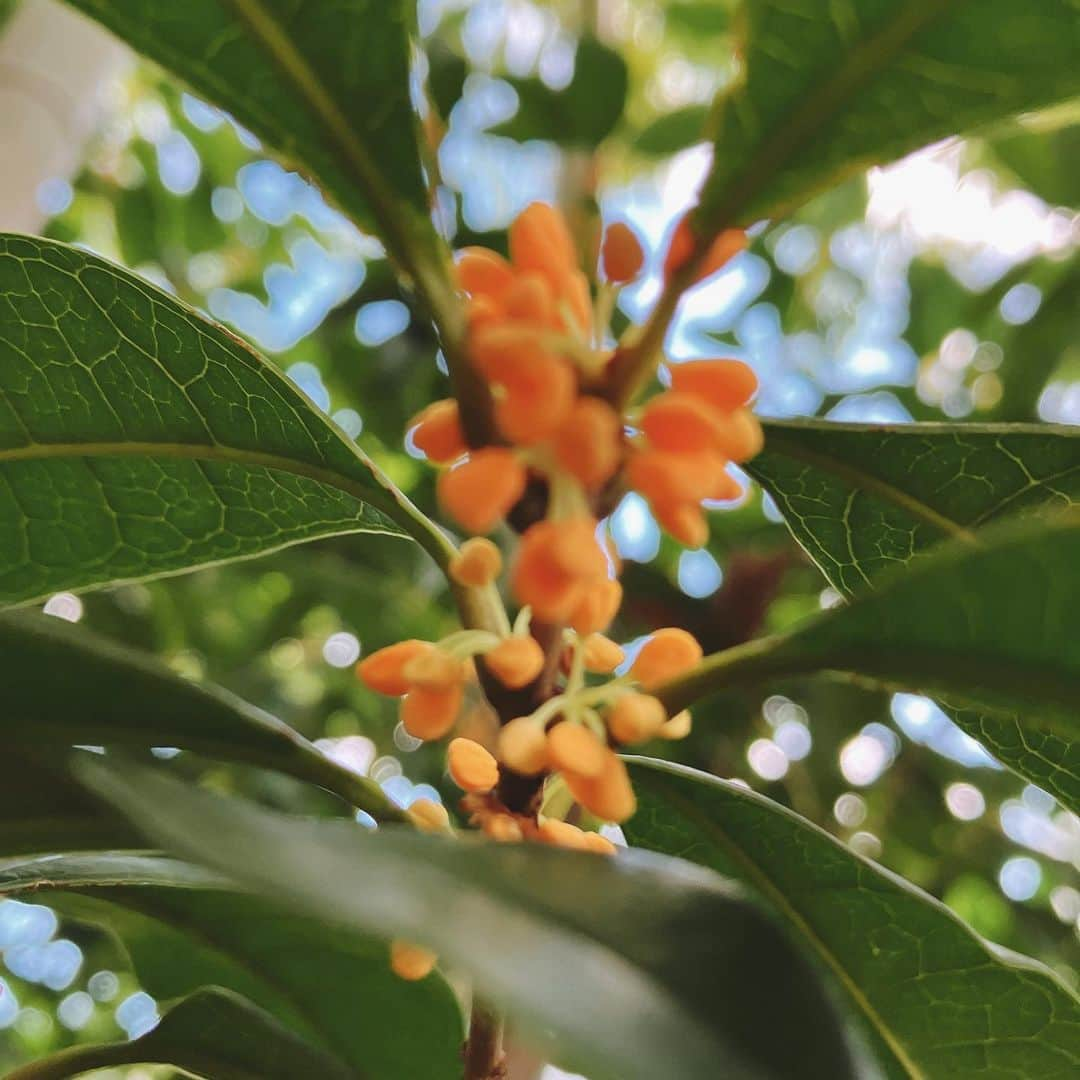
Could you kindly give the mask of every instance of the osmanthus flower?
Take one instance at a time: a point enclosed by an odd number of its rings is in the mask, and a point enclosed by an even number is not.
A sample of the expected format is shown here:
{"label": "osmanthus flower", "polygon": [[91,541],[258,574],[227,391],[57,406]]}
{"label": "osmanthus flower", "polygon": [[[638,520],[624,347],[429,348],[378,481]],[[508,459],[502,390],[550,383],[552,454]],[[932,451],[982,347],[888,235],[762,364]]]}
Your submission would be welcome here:
{"label": "osmanthus flower", "polygon": [[[448,574],[459,589],[495,590],[502,578],[520,613],[500,631],[465,629],[436,642],[409,640],[379,650],[358,664],[358,675],[370,688],[398,698],[405,731],[424,741],[454,736],[448,747],[448,773],[460,790],[463,819],[497,842],[533,841],[612,855],[616,848],[595,826],[626,821],[636,809],[634,792],[618,749],[655,738],[682,739],[692,726],[688,711],[669,716],[657,688],[698,664],[703,651],[691,635],[676,627],[655,630],[624,674],[625,652],[608,634],[622,601],[618,561],[600,521],[623,492],[634,489],[647,499],[658,522],[678,541],[697,548],[708,536],[702,503],[734,499],[741,491],[728,466],[751,459],[762,447],[762,429],[749,407],[758,387],[751,369],[735,359],[711,358],[665,364],[664,389],[643,402],[625,402],[615,377],[619,362],[639,341],[636,327],[616,343],[608,326],[621,288],[640,277],[647,259],[635,232],[623,222],[608,226],[600,248],[595,289],[579,263],[577,248],[561,213],[538,202],[523,211],[509,228],[509,258],[477,246],[458,253],[454,270],[467,318],[466,355],[492,397],[494,429],[485,445],[469,445],[457,401],[435,401],[410,421],[413,444],[440,470],[436,488],[442,511],[469,535],[447,565]],[[685,218],[676,228],[663,259],[663,276],[675,286],[709,275],[746,245],[742,231],[726,230],[702,252]],[[436,961],[426,949],[397,942],[391,963],[406,978],[422,978]],[[422,801],[407,812],[415,828],[453,834],[445,809]],[[499,716],[492,738],[470,725],[466,703],[482,690]],[[488,537],[520,506],[513,518],[520,533],[505,567],[502,548]]]}

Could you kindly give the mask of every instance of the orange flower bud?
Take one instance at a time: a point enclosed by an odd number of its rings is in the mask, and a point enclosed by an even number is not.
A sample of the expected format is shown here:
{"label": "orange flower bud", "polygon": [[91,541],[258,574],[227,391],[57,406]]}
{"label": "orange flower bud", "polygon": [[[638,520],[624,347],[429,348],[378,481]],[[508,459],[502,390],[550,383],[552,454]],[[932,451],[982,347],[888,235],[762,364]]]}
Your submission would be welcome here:
{"label": "orange flower bud", "polygon": [[684,502],[695,503],[711,497],[721,484],[725,469],[725,460],[717,453],[676,453],[669,451],[647,449],[637,451],[631,455],[627,468],[627,480],[630,486],[655,504],[667,504]]}
{"label": "orange flower bud", "polygon": [[573,613],[589,584],[607,578],[607,561],[595,537],[595,522],[587,518],[566,521],[544,521],[534,524],[522,536],[511,582],[514,594],[521,604],[531,606],[535,615],[543,621],[555,623],[565,622]]}
{"label": "orange flower bud", "polygon": [[629,693],[621,696],[614,702],[606,717],[607,726],[613,737],[619,742],[624,744],[640,742],[652,737],[658,733],[668,718],[663,705],[658,699],[649,695],[637,693]]}
{"label": "orange flower bud", "polygon": [[438,647],[434,647],[410,659],[403,667],[403,674],[411,689],[417,688],[434,691],[447,690],[466,681],[466,670],[463,661]]}
{"label": "orange flower bud", "polygon": [[522,496],[526,485],[526,470],[510,450],[499,447],[487,447],[471,453],[466,461],[440,474],[437,483],[437,493],[443,509],[471,533],[485,533],[491,530]]}
{"label": "orange flower bud", "polygon": [[739,481],[725,470],[717,475],[715,485],[708,495],[709,500],[730,501],[741,497],[745,491]]}
{"label": "orange flower bud", "polygon": [[543,843],[575,850],[587,850],[588,846],[585,833],[577,827],[569,823],[548,817],[539,827],[537,836]]}
{"label": "orange flower bud", "polygon": [[442,804],[430,799],[421,798],[414,801],[405,812],[407,818],[420,832],[441,833],[450,831],[450,820],[447,810]]}
{"label": "orange flower bud", "polygon": [[463,701],[463,687],[458,683],[445,689],[431,690],[418,687],[409,691],[400,702],[400,718],[404,728],[409,735],[425,741],[432,741],[443,737],[453,728]]}
{"label": "orange flower bud", "polygon": [[618,283],[626,283],[635,279],[640,273],[644,263],[644,250],[635,232],[627,223],[615,222],[606,229],[602,242],[601,259],[604,275],[609,282]]}
{"label": "orange flower bud", "polygon": [[689,710],[682,710],[664,724],[657,733],[659,737],[668,740],[675,740],[684,738],[690,733],[692,726],[692,717]]}
{"label": "orange flower bud", "polygon": [[622,422],[615,410],[607,403],[596,397],[584,396],[579,397],[555,436],[553,447],[559,465],[576,478],[589,490],[596,490],[609,480],[618,467],[622,445]]}
{"label": "orange flower bud", "polygon": [[410,981],[416,981],[425,978],[433,969],[437,961],[437,954],[420,946],[399,940],[391,942],[391,968],[400,978]]}
{"label": "orange flower bud", "polygon": [[652,448],[662,451],[693,453],[714,450],[718,447],[720,417],[715,410],[697,396],[676,391],[668,391],[657,396],[646,405],[641,418],[640,427]]}
{"label": "orange flower bud", "polygon": [[486,296],[495,299],[501,298],[514,283],[515,278],[513,267],[506,259],[494,251],[481,247],[467,247],[458,253],[455,272],[460,287],[475,296]]}
{"label": "orange flower bud", "polygon": [[758,454],[764,446],[764,435],[761,425],[756,416],[747,409],[740,408],[726,416],[720,426],[718,442],[719,450],[733,462],[745,462]]}
{"label": "orange flower bud", "polygon": [[619,609],[622,599],[622,587],[618,581],[610,579],[600,579],[586,586],[581,599],[575,607],[569,619],[569,623],[579,634],[587,635],[605,630],[609,627]]}
{"label": "orange flower bud", "polygon": [[584,640],[584,663],[587,671],[595,673],[610,674],[624,661],[625,655],[621,647],[601,633],[591,633]]}
{"label": "orange flower bud", "polygon": [[617,850],[616,845],[610,840],[598,833],[594,832],[584,832],[585,849],[597,853],[610,856],[615,854]]}
{"label": "orange flower bud", "polygon": [[481,745],[471,740],[458,737],[451,742],[448,749],[448,764],[451,777],[462,790],[469,792],[488,792],[497,785],[499,778],[498,765],[495,758]]}
{"label": "orange flower bud", "polygon": [[[719,270],[734,256],[747,247],[746,233],[740,229],[729,229],[723,231],[715,237],[695,276],[695,282],[700,281]],[[688,213],[683,217],[674,230],[664,264],[664,278],[667,282],[686,262],[692,255],[697,244]]]}
{"label": "orange flower bud", "polygon": [[565,219],[561,212],[547,204],[535,202],[524,209],[511,224],[508,235],[511,260],[517,270],[533,270],[545,277],[557,294],[561,291],[567,275],[578,269],[575,246]]}
{"label": "orange flower bud", "polygon": [[404,675],[404,668],[412,660],[433,650],[435,646],[429,642],[413,639],[408,639],[375,651],[356,665],[356,672],[361,681],[369,688],[379,693],[399,697],[409,690],[409,682]]}
{"label": "orange flower bud", "polygon": [[726,414],[748,403],[756,392],[758,384],[753,370],[741,361],[733,359],[715,359],[685,361],[669,365],[672,387],[676,391],[696,395],[714,408]]}
{"label": "orange flower bud", "polygon": [[554,328],[557,324],[555,305],[555,299],[551,286],[545,277],[534,271],[526,271],[518,276],[502,298],[503,307],[508,317],[538,328]]}
{"label": "orange flower bud", "polygon": [[449,576],[457,583],[465,586],[484,587],[497,579],[502,569],[502,556],[498,547],[489,539],[482,537],[472,537],[464,542],[456,555],[451,559],[448,569]]}
{"label": "orange flower bud", "polygon": [[551,539],[551,553],[555,564],[566,572],[584,579],[606,579],[608,567],[607,559],[596,535],[597,521],[588,517],[580,517],[556,522]]}
{"label": "orange flower bud", "polygon": [[[695,502],[652,501],[650,505],[653,513],[660,526],[678,542],[689,548],[702,548],[708,539],[709,531],[707,520],[700,506]],[[725,473],[724,477],[738,488],[737,483]]]}
{"label": "orange flower bud", "polygon": [[470,333],[474,333],[486,327],[505,319],[505,313],[499,303],[491,297],[481,294],[470,296],[466,303],[466,318]]}
{"label": "orange flower bud", "polygon": [[632,816],[636,808],[636,800],[625,765],[614,752],[607,750],[604,766],[599,776],[592,778],[586,778],[573,773],[563,774],[567,786],[576,801],[589,812],[606,821],[620,823]]}
{"label": "orange flower bud", "polygon": [[453,398],[434,402],[419,413],[408,424],[413,429],[413,442],[429,460],[442,464],[452,461],[466,453],[468,449],[461,424],[458,404]]}
{"label": "orange flower bud", "polygon": [[610,752],[608,747],[589,729],[579,724],[564,721],[555,725],[548,733],[547,741],[548,757],[551,766],[565,773],[588,778],[598,777],[605,767],[606,757]]}
{"label": "orange flower bud", "polygon": [[528,776],[537,775],[547,768],[547,735],[542,726],[530,717],[517,717],[501,728],[498,738],[498,759],[515,772]]}
{"label": "orange flower bud", "polygon": [[523,831],[517,820],[511,814],[494,813],[485,816],[482,821],[481,826],[485,834],[490,838],[498,842],[520,842],[523,838]]}
{"label": "orange flower bud", "polygon": [[670,627],[660,629],[653,633],[640,651],[631,669],[631,674],[645,689],[650,689],[689,670],[701,660],[703,653],[700,645],[693,636],[681,628]]}
{"label": "orange flower bud", "polygon": [[550,438],[565,422],[573,408],[577,393],[577,377],[568,363],[556,357],[545,356],[503,374],[497,381],[504,391],[495,401],[495,421],[500,431],[512,444],[528,446]]}
{"label": "orange flower bud", "polygon": [[533,637],[526,635],[516,635],[505,639],[498,645],[484,654],[484,662],[502,684],[511,689],[519,689],[527,685],[539,676],[545,664],[545,657],[543,649]]}

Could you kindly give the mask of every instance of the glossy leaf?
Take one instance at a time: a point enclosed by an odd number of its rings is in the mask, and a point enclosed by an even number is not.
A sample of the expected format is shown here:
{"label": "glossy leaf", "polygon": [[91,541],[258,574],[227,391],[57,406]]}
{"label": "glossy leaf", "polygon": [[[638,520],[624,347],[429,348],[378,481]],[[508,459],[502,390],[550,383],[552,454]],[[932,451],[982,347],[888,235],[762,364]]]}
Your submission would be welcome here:
{"label": "glossy leaf", "polygon": [[373,216],[386,230],[389,220],[405,216],[402,226],[429,243],[433,239],[418,152],[416,119],[410,103],[409,36],[414,15],[411,5],[402,0],[192,0],[179,5],[168,0],[70,0],[77,7],[189,84],[196,93],[228,112],[277,152],[309,173],[352,219],[364,225]]}
{"label": "glossy leaf", "polygon": [[747,467],[775,501],[791,531],[836,588],[847,596],[866,589],[882,571],[903,565],[944,539],[965,537],[985,525],[1001,519],[1038,515],[1080,504],[1080,429],[1049,426],[950,424],[867,425],[806,421],[769,423],[766,427],[766,450]]}
{"label": "glossy leaf", "polygon": [[832,975],[853,1014],[859,1017],[883,1068],[890,1077],[988,1077],[1035,1076],[1065,1080],[1080,1071],[1080,1001],[1048,968],[984,941],[936,899],[865,858],[797,814],[737,784],[672,764],[635,758],[629,763],[641,805],[626,827],[628,838],[636,845],[689,860],[740,880],[783,920]]}
{"label": "glossy leaf", "polygon": [[[86,856],[59,856],[5,865],[0,871],[0,891],[46,903],[66,917],[107,927],[121,939],[144,989],[159,999],[172,999],[208,986],[224,987],[267,1011],[294,1033],[346,1061],[359,1075],[378,1080],[455,1080],[460,1077],[461,1016],[450,988],[437,974],[418,983],[407,983],[391,973],[387,946],[346,928],[291,914],[265,900],[238,892],[215,875],[173,860],[141,855],[101,854]],[[409,1038],[402,1038],[402,1017],[408,1017]]]}
{"label": "glossy leaf", "polygon": [[389,514],[437,554],[442,542],[432,528],[291,382],[234,336],[137,277],[83,251],[42,239],[0,236],[0,597],[0,602],[22,602],[60,590],[166,574],[227,559],[250,556],[315,537],[362,531],[400,532],[385,515]]}
{"label": "glossy leaf", "polygon": [[0,650],[5,664],[5,707],[0,716],[0,741],[6,746],[96,746],[177,747],[216,758],[271,768],[325,787],[355,805],[383,818],[400,816],[376,784],[333,762],[289,726],[224,690],[177,676],[152,658],[74,628],[53,617],[24,614],[0,616]]}
{"label": "glossy leaf", "polygon": [[887,686],[940,694],[948,704],[959,707],[958,721],[1008,767],[1046,789],[1071,809],[1080,809],[1080,726],[1075,705],[1080,699],[1080,607],[1068,585],[1080,563],[1080,518],[1067,514],[1054,523],[1011,525],[987,534],[978,545],[958,541],[905,573],[891,574],[878,590],[805,622],[790,634],[756,641],[713,656],[685,678],[668,683],[661,693],[673,711],[721,686],[758,683],[769,678],[828,670],[869,678]]}
{"label": "glossy leaf", "polygon": [[170,1007],[156,1027],[136,1040],[99,1045],[77,1045],[7,1073],[7,1080],[64,1080],[94,1070],[132,1064],[164,1064],[216,1080],[289,1080],[302,1076],[346,1080],[353,1075],[339,1060],[296,1037],[262,1010],[237,995],[216,989],[198,992]]}
{"label": "glossy leaf", "polygon": [[835,1018],[809,970],[773,925],[718,877],[677,861],[627,852],[612,859],[532,845],[471,843],[383,828],[369,835],[338,823],[295,820],[185,787],[153,771],[88,760],[82,772],[89,783],[131,817],[155,841],[215,868],[316,918],[418,941],[472,975],[487,995],[555,1044],[558,1055],[597,1080],[659,1077],[787,1076],[797,1067],[839,1079],[852,1073]]}
{"label": "glossy leaf", "polygon": [[785,215],[817,191],[875,163],[889,161],[936,140],[1011,115],[1075,97],[1080,91],[1080,14],[1071,0],[1035,0],[1019,5],[1010,0],[873,0],[856,4],[819,0],[747,0],[741,8],[741,41],[735,46],[745,65],[744,78],[719,103],[715,163],[702,194],[702,220],[713,228]]}

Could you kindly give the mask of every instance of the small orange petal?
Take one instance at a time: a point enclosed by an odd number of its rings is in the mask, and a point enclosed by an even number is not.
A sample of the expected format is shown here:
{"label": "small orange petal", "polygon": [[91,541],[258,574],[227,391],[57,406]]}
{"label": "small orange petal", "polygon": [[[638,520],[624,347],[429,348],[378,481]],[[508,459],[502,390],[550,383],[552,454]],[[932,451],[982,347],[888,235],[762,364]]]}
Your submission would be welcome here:
{"label": "small orange petal", "polygon": [[503,563],[501,551],[492,541],[483,537],[472,537],[464,542],[456,555],[452,558],[448,567],[448,573],[455,582],[461,585],[477,587],[483,587],[495,581],[501,572]]}
{"label": "small orange petal", "polygon": [[673,389],[698,396],[719,411],[727,413],[748,403],[756,393],[758,384],[753,370],[741,361],[733,359],[711,359],[686,361],[670,364],[669,369]]}
{"label": "small orange petal", "polygon": [[547,742],[548,758],[552,766],[560,771],[588,778],[599,776],[605,767],[606,756],[610,753],[609,748],[589,729],[579,724],[563,721],[552,727],[548,733]]}
{"label": "small orange petal", "polygon": [[455,267],[455,274],[461,288],[475,296],[486,296],[499,300],[514,284],[515,278],[513,267],[506,259],[494,251],[481,247],[468,247],[458,252]]}
{"label": "small orange petal", "polygon": [[433,643],[414,639],[408,639],[375,651],[358,663],[356,667],[356,674],[366,686],[379,693],[399,697],[407,692],[410,685],[404,674],[404,667],[415,658],[433,650]]}
{"label": "small orange petal", "polygon": [[656,630],[646,642],[638,654],[630,671],[631,676],[647,689],[651,689],[663,682],[684,673],[700,661],[703,654],[701,646],[691,634],[681,628],[669,627]]}
{"label": "small orange petal", "polygon": [[579,397],[553,439],[553,448],[560,466],[576,478],[589,490],[596,490],[609,480],[616,470],[622,453],[623,425],[618,415],[610,405],[595,396]]}
{"label": "small orange petal", "polygon": [[517,717],[500,729],[498,740],[498,759],[514,772],[530,776],[540,774],[547,766],[547,736],[542,726],[530,717]]}
{"label": "small orange petal", "polygon": [[632,692],[620,696],[611,707],[606,717],[607,726],[613,737],[620,743],[625,744],[636,743],[651,738],[659,732],[667,720],[667,713],[663,705],[657,698],[644,694]]}
{"label": "small orange petal", "polygon": [[543,649],[535,639],[527,635],[516,635],[505,639],[494,648],[484,654],[484,663],[495,675],[503,685],[511,689],[520,689],[535,680],[544,668],[545,656]]}
{"label": "small orange petal", "polygon": [[391,944],[391,967],[395,974],[408,981],[418,981],[430,974],[437,962],[437,954],[420,946],[395,939]]}
{"label": "small orange petal", "polygon": [[563,774],[567,786],[576,801],[591,813],[605,821],[621,823],[632,816],[636,808],[636,801],[631,783],[625,765],[615,753],[609,750],[602,771],[597,777],[587,778],[571,773]]}
{"label": "small orange petal", "polygon": [[440,474],[437,483],[437,492],[443,509],[468,531],[477,534],[489,532],[523,495],[526,484],[526,470],[509,449],[498,447],[487,447],[471,453],[466,461]]}
{"label": "small orange petal", "polygon": [[432,403],[413,418],[408,426],[413,429],[412,440],[428,459],[440,464],[445,464],[462,456],[468,449],[461,423],[458,405],[452,398]]}
{"label": "small orange petal", "polygon": [[586,586],[581,599],[575,607],[569,619],[569,623],[579,634],[588,635],[606,630],[614,619],[621,604],[623,592],[619,582],[611,579],[601,579]]}
{"label": "small orange petal", "polygon": [[623,649],[613,641],[600,633],[591,633],[584,640],[584,663],[587,671],[595,673],[608,674],[614,671],[626,658]]}
{"label": "small orange petal", "polygon": [[448,766],[451,777],[462,790],[469,792],[488,792],[498,784],[499,777],[498,764],[495,758],[480,744],[469,739],[458,737],[451,742],[448,749]]}
{"label": "small orange petal", "polygon": [[712,407],[695,395],[672,390],[658,395],[647,404],[642,414],[640,426],[651,447],[657,450],[684,453],[696,453],[717,449],[721,417]]}
{"label": "small orange petal", "polygon": [[463,687],[459,684],[444,689],[430,690],[419,688],[412,689],[401,699],[400,718],[405,731],[414,738],[430,741],[442,738],[453,728],[463,702]]}

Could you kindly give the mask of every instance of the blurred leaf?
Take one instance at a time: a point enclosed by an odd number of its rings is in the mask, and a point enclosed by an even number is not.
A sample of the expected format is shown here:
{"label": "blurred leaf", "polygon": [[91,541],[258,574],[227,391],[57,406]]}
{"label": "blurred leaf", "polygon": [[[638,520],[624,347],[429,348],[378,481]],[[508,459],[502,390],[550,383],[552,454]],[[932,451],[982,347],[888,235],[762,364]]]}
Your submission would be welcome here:
{"label": "blurred leaf", "polygon": [[967,0],[949,5],[938,0],[878,0],[874,3],[837,4],[829,0],[752,0],[741,7],[741,39],[736,48],[744,57],[745,77],[719,104],[718,137],[713,169],[702,192],[702,224],[712,229],[784,216],[816,191],[877,162],[890,161],[932,141],[1011,115],[1068,99],[1080,93],[1080,16],[1071,0],[1035,0],[1019,6],[1011,0]]}
{"label": "blurred leaf", "polygon": [[444,119],[448,118],[453,107],[461,97],[465,80],[468,73],[468,66],[464,58],[439,39],[434,38],[427,49],[427,56],[429,64],[428,89],[439,115]]}
{"label": "blurred leaf", "polygon": [[434,244],[417,146],[417,125],[409,94],[409,39],[414,15],[411,5],[399,0],[191,0],[179,5],[170,0],[70,0],[70,2],[188,83],[195,92],[228,112],[288,160],[300,162],[354,221],[364,224],[373,216],[385,230],[404,215],[404,227],[429,247]]}
{"label": "blurred leaf", "polygon": [[138,278],[94,256],[51,241],[11,236],[0,239],[0,473],[5,481],[0,504],[0,600],[19,603],[59,590],[165,574],[227,559],[250,556],[315,537],[351,532],[399,532],[384,513],[436,554],[446,542],[294,385],[233,335]]}
{"label": "blurred leaf", "polygon": [[532,845],[470,843],[382,828],[366,836],[333,822],[301,821],[195,791],[149,770],[85,761],[81,773],[158,842],[186,853],[317,918],[418,941],[473,975],[491,1000],[526,1022],[597,1080],[659,1077],[790,1076],[797,1070],[838,1079],[852,1074],[844,1043],[829,1006],[809,969],[773,925],[714,874],[692,870],[687,864],[628,852],[612,859]]}
{"label": "blurred leaf", "polygon": [[1080,207],[1080,178],[1077,174],[1076,161],[1080,159],[1080,124],[1072,123],[1053,130],[1045,130],[1036,117],[1030,126],[1019,126],[999,134],[990,141],[991,154],[1002,164],[1027,188],[1053,206]]}
{"label": "blurred leaf", "polygon": [[773,498],[792,532],[834,587],[847,596],[871,586],[877,574],[891,567],[906,564],[943,539],[964,535],[1000,518],[1034,516],[1080,503],[1080,427],[959,424],[868,425],[805,421],[767,423],[766,450],[746,467]]}
{"label": "blurred leaf", "polygon": [[637,814],[624,828],[631,843],[684,858],[742,881],[797,935],[837,981],[854,1015],[860,1017],[888,1077],[1030,1076],[1067,1078],[1080,1070],[1080,1002],[1048,968],[982,940],[941,903],[892,873],[861,857],[804,818],[742,786],[672,764],[632,758],[630,768],[641,803]]}
{"label": "blurred leaf", "polygon": [[19,745],[4,732],[4,754],[0,760],[0,858],[22,855],[139,846],[139,834],[121,817],[74,783],[63,768],[50,762],[51,756],[67,756],[67,747],[58,752],[54,746],[45,751]]}
{"label": "blurred leaf", "polygon": [[5,708],[0,715],[0,731],[4,745],[177,747],[220,759],[267,767],[327,788],[353,805],[380,816],[399,816],[376,784],[330,760],[299,734],[275,718],[219,688],[201,685],[172,673],[153,658],[89,635],[47,615],[0,615],[0,644],[5,664]]}
{"label": "blurred leaf", "polygon": [[710,35],[721,34],[729,28],[735,4],[732,0],[669,0],[664,10],[666,21],[671,28],[695,35]]}
{"label": "blurred leaf", "polygon": [[592,148],[612,132],[622,116],[628,88],[628,73],[625,60],[619,53],[591,37],[584,37],[578,44],[573,79],[563,91],[553,91],[538,78],[508,79],[519,97],[519,108],[514,117],[492,129],[493,133],[524,141],[535,139],[553,141],[566,146]]}
{"label": "blurred leaf", "polygon": [[1080,811],[1080,731],[1075,703],[1080,700],[1080,610],[1075,597],[1080,558],[1080,516],[1065,513],[1052,522],[1012,524],[981,535],[978,542],[956,541],[904,572],[888,574],[878,591],[865,593],[845,605],[808,620],[790,634],[757,640],[706,659],[697,669],[659,690],[672,712],[714,690],[799,673],[834,671],[872,679],[889,687],[944,694],[949,704],[958,706],[957,722],[1013,771],[1051,792],[1068,808]]}
{"label": "blurred leaf", "polygon": [[704,106],[688,106],[661,116],[644,128],[634,141],[634,148],[640,153],[651,156],[661,157],[670,155],[697,143],[704,141],[707,137],[704,129],[709,110]]}
{"label": "blurred leaf", "polygon": [[[60,856],[5,865],[0,871],[0,891],[44,902],[68,918],[106,926],[121,939],[143,987],[158,999],[171,999],[208,986],[221,986],[248,999],[299,1035],[330,1051],[372,1080],[453,1080],[460,1077],[461,1017],[451,990],[438,974],[411,984],[392,974],[386,945],[349,929],[294,915],[260,898],[240,893],[221,879],[181,862],[142,855],[103,854],[91,856]],[[408,1036],[403,1038],[402,1019],[407,1018]]]}
{"label": "blurred leaf", "polygon": [[135,1040],[101,1045],[78,1045],[7,1073],[7,1080],[63,1080],[89,1071],[129,1064],[161,1063],[174,1066],[193,1074],[221,1080],[291,1080],[303,1076],[345,1080],[354,1075],[339,1060],[296,1037],[267,1014],[238,995],[211,988],[196,993],[169,1008],[157,1026]]}

